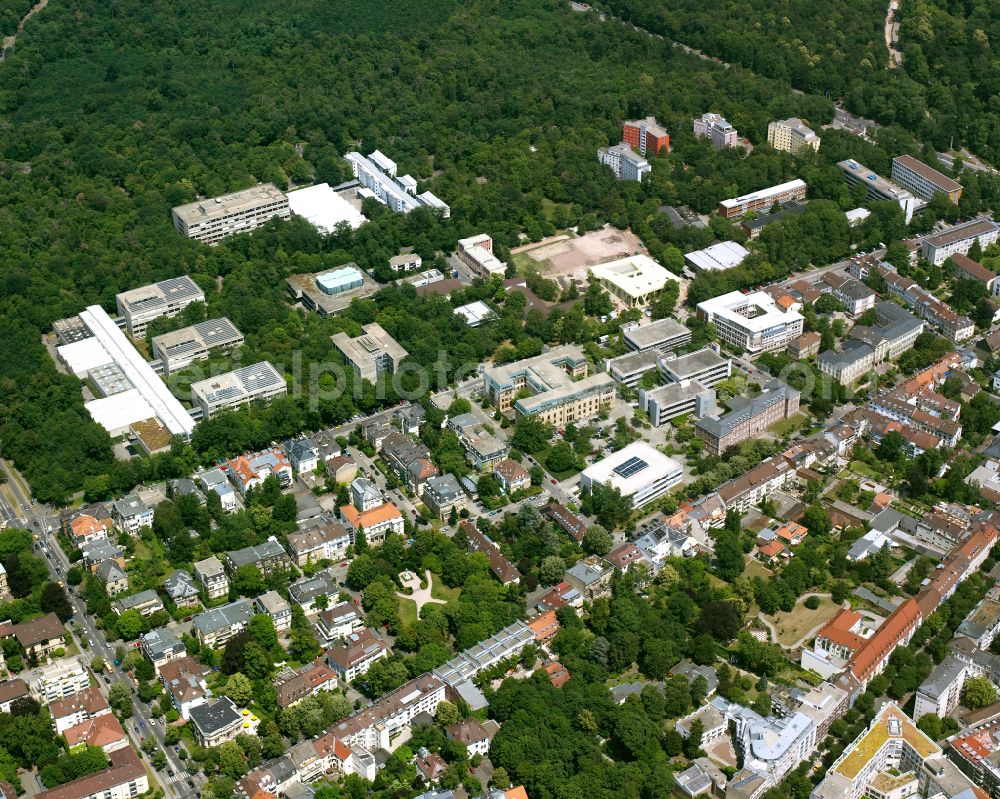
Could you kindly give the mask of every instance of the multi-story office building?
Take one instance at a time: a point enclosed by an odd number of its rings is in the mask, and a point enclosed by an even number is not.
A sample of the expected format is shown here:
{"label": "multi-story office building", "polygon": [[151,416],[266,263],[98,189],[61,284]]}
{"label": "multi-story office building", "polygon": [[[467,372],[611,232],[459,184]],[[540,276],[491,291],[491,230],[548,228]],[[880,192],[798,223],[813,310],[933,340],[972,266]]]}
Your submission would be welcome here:
{"label": "multi-story office building", "polygon": [[717,210],[718,215],[728,219],[735,218],[749,212],[769,211],[773,206],[783,204],[792,200],[805,200],[807,191],[807,184],[799,178],[788,182],[735,198],[721,201]]}
{"label": "multi-story office building", "polygon": [[[555,425],[562,425],[593,417],[613,400],[615,383],[609,375],[602,372],[588,376],[588,363],[580,347],[573,345],[563,345],[535,357],[503,365],[486,368],[483,374],[485,384],[491,400],[502,414],[514,409],[517,416],[538,415],[544,422]],[[520,398],[516,397],[523,388],[533,392],[532,396]]]}
{"label": "multi-story office building", "polygon": [[357,377],[373,384],[377,383],[379,374],[394,374],[402,361],[409,353],[400,345],[376,322],[362,326],[363,334],[355,339],[341,331],[332,336],[333,343],[353,369]]}
{"label": "multi-story office building", "polygon": [[795,153],[804,148],[809,148],[817,152],[820,146],[820,137],[800,119],[794,118],[769,122],[767,137],[768,143],[777,150]]}
{"label": "multi-story office building", "polygon": [[772,380],[759,395],[751,397],[736,397],[728,402],[729,411],[724,415],[700,419],[695,426],[695,433],[706,445],[711,454],[720,455],[728,448],[763,433],[769,426],[798,412],[801,393],[779,380]]}
{"label": "multi-story office building", "polygon": [[649,390],[639,389],[639,404],[648,416],[651,424],[657,427],[676,417],[691,413],[697,419],[715,412],[716,406],[716,393],[696,380],[679,383],[672,383]]}
{"label": "multi-story office building", "polygon": [[628,308],[646,307],[659,296],[669,281],[679,282],[679,278],[671,273],[647,255],[639,254],[590,267],[589,273],[606,290]]}
{"label": "multi-story office building", "polygon": [[978,242],[982,250],[997,241],[1000,230],[1000,226],[990,218],[982,218],[950,227],[938,233],[927,236],[921,241],[921,256],[938,266],[956,253],[967,255],[974,242]]}
{"label": "multi-story office building", "polygon": [[697,312],[702,321],[715,324],[721,340],[745,351],[751,358],[764,352],[784,350],[791,341],[798,338],[803,332],[804,318],[796,311],[780,307],[771,296],[761,291],[746,295],[739,291],[734,291],[698,304]]}
{"label": "multi-story office building", "polygon": [[450,207],[429,191],[417,194],[417,181],[409,175],[397,176],[397,164],[382,153],[377,150],[366,157],[357,152],[349,152],[343,158],[350,163],[354,177],[368,193],[361,192],[362,196],[371,196],[397,213],[408,213],[418,207],[425,206],[440,211],[444,219],[450,216]]}
{"label": "multi-story office building", "polygon": [[652,349],[673,350],[691,342],[692,338],[691,330],[676,320],[669,318],[665,318],[643,325],[627,325],[622,327],[622,335],[625,343],[632,351],[643,352]]}
{"label": "multi-story office building", "polygon": [[670,136],[652,115],[642,119],[623,122],[623,142],[644,156],[648,154],[659,155],[663,150],[670,151]]}
{"label": "multi-story office building", "polygon": [[241,346],[245,339],[228,318],[220,318],[198,323],[192,326],[156,336],[151,339],[151,346],[153,357],[161,362],[165,374],[170,374],[198,360],[206,360],[212,350],[226,350]]}
{"label": "multi-story office building", "polygon": [[731,360],[723,357],[710,347],[706,347],[700,350],[680,356],[669,355],[658,360],[658,367],[661,375],[666,383],[683,383],[687,381],[696,381],[708,388],[712,388],[722,381],[730,377],[732,373]]}
{"label": "multi-story office building", "polygon": [[127,332],[135,339],[144,339],[149,322],[160,317],[173,317],[193,302],[205,302],[205,294],[191,278],[185,275],[116,294],[116,306],[119,315],[124,318]]}
{"label": "multi-story office building", "polygon": [[501,261],[494,255],[492,238],[486,233],[458,240],[456,255],[464,263],[477,275],[488,279],[494,275],[505,276],[507,264]]}
{"label": "multi-story office building", "polygon": [[637,441],[589,466],[581,473],[580,486],[583,490],[591,489],[596,483],[619,489],[623,497],[631,499],[633,507],[638,508],[660,497],[681,481],[683,474],[682,466],[644,441]]}
{"label": "multi-story office building", "polygon": [[599,148],[597,152],[598,161],[611,168],[617,180],[632,181],[640,182],[644,175],[650,173],[652,168],[646,159],[635,151],[626,142],[612,146]]}
{"label": "multi-story office building", "polygon": [[622,386],[633,390],[637,389],[644,375],[657,369],[658,360],[667,353],[657,349],[650,349],[643,352],[633,352],[611,359],[607,361],[607,369],[612,378]]}
{"label": "multi-story office building", "polygon": [[693,120],[693,131],[695,136],[709,138],[714,148],[718,150],[737,146],[739,142],[737,131],[733,126],[720,115],[708,112]]}
{"label": "multi-story office building", "polygon": [[937,194],[942,193],[947,194],[951,202],[957,204],[961,196],[963,187],[959,183],[911,156],[903,155],[893,159],[891,170],[891,176],[892,180],[925,200],[931,200]]}
{"label": "multi-story office building", "polygon": [[851,186],[860,183],[866,185],[868,198],[895,202],[904,211],[905,221],[908,225],[911,220],[914,212],[926,204],[908,191],[878,175],[872,170],[852,159],[847,159],[836,164],[843,171],[845,179]]}
{"label": "multi-story office building", "polygon": [[287,386],[284,378],[270,362],[262,361],[255,364],[196,382],[191,384],[192,402],[202,410],[203,418],[207,419],[219,410],[235,408],[259,400],[268,400],[287,394]]}
{"label": "multi-story office building", "polygon": [[187,237],[209,244],[214,244],[230,235],[253,231],[274,217],[289,220],[290,210],[287,196],[273,184],[265,183],[240,191],[179,206],[172,209],[173,224],[178,232]]}

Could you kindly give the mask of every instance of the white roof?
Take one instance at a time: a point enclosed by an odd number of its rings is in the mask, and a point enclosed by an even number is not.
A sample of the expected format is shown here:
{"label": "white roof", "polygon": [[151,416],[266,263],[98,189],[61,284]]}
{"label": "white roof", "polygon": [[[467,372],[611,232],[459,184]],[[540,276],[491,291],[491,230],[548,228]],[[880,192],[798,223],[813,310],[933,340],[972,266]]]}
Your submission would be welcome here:
{"label": "white roof", "polygon": [[58,347],[57,351],[74,375],[81,378],[87,375],[92,369],[112,363],[112,359],[107,351],[96,337],[89,337],[78,341]]}
{"label": "white roof", "polygon": [[589,271],[597,278],[605,280],[617,286],[632,297],[638,297],[663,288],[669,279],[680,283],[680,278],[671,273],[646,254],[639,254],[591,267]]}
{"label": "white roof", "polygon": [[[787,324],[792,321],[803,318],[797,311],[782,311],[771,296],[764,291],[745,294],[739,291],[734,291],[697,304],[698,310],[704,314],[729,320],[737,324],[746,331],[761,332],[775,326]],[[754,316],[746,313],[748,308],[754,308]]]}
{"label": "white roof", "polygon": [[287,196],[291,213],[304,218],[323,233],[331,233],[339,223],[346,222],[355,230],[368,220],[345,199],[335,192],[328,183],[322,183],[317,185],[289,192]]}
{"label": "white roof", "polygon": [[651,483],[669,474],[679,472],[683,469],[680,464],[660,452],[651,445],[643,441],[637,441],[606,457],[602,460],[586,468],[582,474],[592,482],[597,482],[619,488],[623,496],[631,496]]}
{"label": "white roof", "polygon": [[738,243],[731,241],[724,241],[712,245],[706,248],[685,254],[685,259],[689,261],[698,269],[702,271],[719,271],[729,269],[740,265],[745,258],[749,255],[749,251]]}
{"label": "white roof", "polygon": [[868,217],[871,212],[865,208],[857,208],[844,212],[848,222],[851,224],[862,221]]}
{"label": "white roof", "polygon": [[490,307],[482,301],[476,301],[465,305],[455,308],[455,313],[464,317],[470,326],[477,326],[495,314]]}
{"label": "white roof", "polygon": [[126,427],[131,424],[156,416],[152,408],[137,388],[122,392],[88,402],[84,404],[93,419],[110,433]]}
{"label": "white roof", "polygon": [[790,190],[807,187],[805,182],[800,179],[797,179],[735,198],[721,201],[720,205],[725,208],[729,208],[749,202],[778,195]]}
{"label": "white roof", "polygon": [[[95,305],[89,307],[79,315],[81,319],[108,354],[108,362],[113,362],[118,366],[147,406],[149,412],[131,420],[135,421],[156,416],[172,435],[190,435],[195,425],[194,420],[133,346],[102,307]],[[122,394],[87,403],[88,410],[101,415],[104,421],[95,416],[95,420],[110,431],[120,429],[128,423],[124,416],[113,420],[104,418],[106,408],[116,407],[104,400],[117,400],[122,412],[131,409],[133,413],[138,412],[138,402],[134,399],[116,399]],[[122,392],[126,395],[132,392]]]}

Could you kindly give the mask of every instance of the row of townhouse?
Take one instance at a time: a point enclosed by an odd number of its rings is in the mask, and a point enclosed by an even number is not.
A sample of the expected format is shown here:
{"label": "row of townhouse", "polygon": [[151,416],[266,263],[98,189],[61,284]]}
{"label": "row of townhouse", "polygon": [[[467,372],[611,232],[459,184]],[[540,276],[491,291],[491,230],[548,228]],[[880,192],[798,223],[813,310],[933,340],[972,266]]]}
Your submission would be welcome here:
{"label": "row of townhouse", "polygon": [[900,298],[920,317],[925,319],[938,327],[947,338],[956,343],[970,339],[975,334],[975,323],[967,317],[956,313],[952,308],[921,287],[913,279],[900,275],[890,264],[881,264],[877,269],[885,281],[890,294]]}

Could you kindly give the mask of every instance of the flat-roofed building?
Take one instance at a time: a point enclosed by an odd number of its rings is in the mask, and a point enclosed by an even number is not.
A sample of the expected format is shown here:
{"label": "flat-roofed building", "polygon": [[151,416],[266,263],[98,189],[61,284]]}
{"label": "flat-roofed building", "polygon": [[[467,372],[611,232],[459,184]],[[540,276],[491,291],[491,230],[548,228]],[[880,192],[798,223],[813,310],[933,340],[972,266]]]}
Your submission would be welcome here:
{"label": "flat-roofed building", "polygon": [[321,183],[316,185],[288,192],[288,202],[291,214],[305,219],[322,233],[327,234],[333,233],[339,225],[346,224],[355,230],[367,221],[366,217],[346,199],[326,183]]}
{"label": "flat-roofed building", "polygon": [[803,333],[804,319],[797,311],[780,307],[770,295],[762,291],[746,294],[739,291],[734,291],[697,304],[698,317],[706,322],[715,324],[721,340],[745,351],[751,358],[764,352],[784,350],[791,341],[798,338]]}
{"label": "flat-roofed building", "polygon": [[352,367],[357,376],[373,384],[377,382],[380,374],[394,374],[402,361],[409,353],[400,345],[377,323],[364,324],[362,336],[352,338],[342,331],[332,336],[333,343]]}
{"label": "flat-roofed building", "polygon": [[634,507],[639,508],[660,497],[681,481],[684,472],[680,464],[660,452],[646,442],[637,441],[587,467],[580,475],[580,486],[582,490],[592,489],[595,483],[619,489],[623,497],[630,498]]}
{"label": "flat-roofed building", "polygon": [[220,410],[235,408],[259,400],[265,401],[287,394],[287,386],[284,378],[270,362],[262,361],[255,364],[196,382],[191,384],[192,402],[201,408],[205,419],[211,418],[212,414]]}
{"label": "flat-roofed building", "polygon": [[712,347],[705,347],[694,352],[675,357],[672,353],[658,359],[658,367],[663,380],[668,383],[683,383],[687,381],[696,381],[708,388],[712,388],[722,381],[729,378],[732,374],[731,359],[722,357]]}
{"label": "flat-roofed building", "polygon": [[923,715],[934,714],[941,718],[951,715],[959,703],[962,689],[969,674],[969,666],[954,656],[948,656],[938,664],[919,687],[916,693],[913,714],[913,719],[918,722]]}
{"label": "flat-roofed building", "polygon": [[664,127],[658,122],[654,116],[648,116],[642,119],[623,121],[623,142],[636,150],[644,156],[648,154],[658,155],[664,150],[670,151],[670,137]]}
{"label": "flat-roofed building", "polygon": [[417,194],[417,181],[410,175],[397,176],[397,164],[379,151],[375,150],[367,157],[357,152],[349,152],[343,157],[351,166],[353,174],[362,187],[358,195],[371,197],[398,213],[409,213],[416,208],[424,206],[440,211],[443,218],[450,218],[450,207],[429,191]]}
{"label": "flat-roofed building", "polygon": [[753,218],[744,219],[740,221],[740,228],[750,241],[757,238],[766,227],[785,218],[802,214],[807,209],[807,203],[796,200],[790,200],[779,205],[777,209],[766,212],[757,213]]}
{"label": "flat-roofed building", "polygon": [[737,146],[739,143],[737,129],[719,114],[709,112],[702,115],[702,117],[693,119],[693,132],[695,136],[709,138],[714,148],[718,150]]}
{"label": "flat-roofed building", "polygon": [[632,351],[641,352],[653,349],[672,350],[690,343],[692,339],[692,334],[690,329],[673,318],[665,318],[643,325],[636,325],[622,328],[622,336],[625,343]]}
{"label": "flat-roofed building", "polygon": [[633,352],[608,360],[607,365],[608,372],[614,380],[623,386],[632,389],[636,389],[645,374],[656,370],[658,362],[666,353],[655,349],[651,349],[641,352]]}
{"label": "flat-roofed building", "polygon": [[184,236],[209,244],[214,244],[230,235],[252,231],[274,217],[289,220],[290,210],[287,195],[271,183],[265,183],[243,190],[179,206],[172,208],[172,218],[175,229]]}
{"label": "flat-roofed building", "polygon": [[775,204],[779,205],[792,200],[802,200],[806,198],[807,184],[800,179],[797,179],[735,198],[721,201],[717,211],[719,215],[729,219],[741,216],[751,211],[769,211]]}
{"label": "flat-roofed building", "polygon": [[800,392],[778,380],[773,380],[766,385],[761,393],[752,397],[735,397],[728,402],[729,411],[724,415],[700,419],[695,426],[695,435],[705,442],[708,451],[719,456],[728,448],[763,433],[768,427],[799,412]]}
{"label": "flat-roofed building", "polygon": [[127,331],[135,338],[140,339],[145,337],[147,327],[149,322],[157,318],[174,316],[192,302],[205,302],[205,294],[191,278],[185,275],[116,294],[116,304],[119,315],[124,317]]}
{"label": "flat-roofed building", "polygon": [[723,241],[702,249],[684,254],[686,266],[693,272],[714,271],[722,271],[739,266],[748,255],[749,251],[737,242],[729,241]]}
{"label": "flat-roofed building", "polygon": [[821,141],[819,136],[799,118],[794,117],[783,120],[771,121],[768,126],[767,140],[770,145],[778,150],[794,153],[806,148],[818,151]]}
{"label": "flat-roofed building", "polygon": [[639,399],[640,405],[654,427],[661,426],[671,419],[690,413],[696,418],[702,418],[716,412],[716,392],[695,380],[664,385],[650,390],[639,389]]}
{"label": "flat-roofed building", "polygon": [[488,279],[494,275],[505,276],[507,264],[499,260],[493,253],[493,242],[491,237],[486,233],[458,240],[457,257],[471,269],[475,275]]}
{"label": "flat-roofed building", "polygon": [[285,281],[286,289],[295,302],[300,302],[305,309],[317,312],[321,316],[334,315],[346,309],[354,299],[363,299],[372,295],[379,289],[379,285],[353,262],[349,262],[334,269],[315,273],[300,273],[289,275]]}
{"label": "flat-roofed building", "polygon": [[957,253],[967,255],[974,242],[978,242],[983,250],[996,241],[1000,232],[1000,226],[990,218],[982,218],[952,226],[940,232],[926,236],[921,242],[921,256],[938,266]]}
{"label": "flat-roofed building", "polygon": [[639,254],[591,267],[588,271],[600,284],[606,290],[628,308],[645,307],[659,296],[669,281],[680,283],[680,279],[671,273],[647,255]]}
{"label": "flat-roofed building", "polygon": [[207,321],[151,338],[151,347],[154,359],[158,359],[162,363],[165,374],[169,374],[190,364],[195,361],[207,359],[212,350],[225,350],[241,346],[244,342],[244,337],[228,318],[224,317]]}
{"label": "flat-roofed building", "polygon": [[925,200],[931,200],[937,194],[942,193],[947,194],[951,202],[957,204],[962,194],[962,186],[956,181],[909,155],[902,155],[893,159],[891,174],[892,180]]}
{"label": "flat-roofed building", "polygon": [[909,224],[914,212],[926,204],[905,189],[878,175],[874,171],[852,159],[847,159],[837,163],[849,185],[864,184],[867,188],[867,198],[895,202],[904,212],[905,223]]}
{"label": "flat-roofed building", "polygon": [[645,175],[651,172],[652,167],[646,159],[625,143],[612,146],[599,148],[597,152],[598,161],[611,169],[617,180],[640,182]]}
{"label": "flat-roofed building", "polygon": [[[615,383],[608,374],[601,372],[588,376],[588,362],[580,347],[573,345],[562,345],[538,356],[504,365],[488,367],[483,372],[484,381],[491,400],[502,414],[513,409],[518,417],[536,415],[548,424],[562,425],[594,417],[613,400]],[[533,392],[532,396],[520,398],[516,396],[523,388]]]}

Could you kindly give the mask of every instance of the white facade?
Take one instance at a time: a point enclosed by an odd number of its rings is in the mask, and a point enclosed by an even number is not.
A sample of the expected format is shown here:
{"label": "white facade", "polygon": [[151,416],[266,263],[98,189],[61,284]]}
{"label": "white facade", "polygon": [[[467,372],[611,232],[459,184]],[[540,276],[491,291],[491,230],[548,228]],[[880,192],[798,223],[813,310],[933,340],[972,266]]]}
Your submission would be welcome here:
{"label": "white facade", "polygon": [[234,408],[259,400],[267,400],[287,394],[287,386],[284,378],[273,365],[266,361],[199,381],[191,384],[192,403],[201,408],[205,419],[210,418],[212,414],[220,410]]}
{"label": "white facade", "polygon": [[682,480],[683,470],[680,464],[660,452],[646,442],[637,441],[593,464],[582,472],[580,478],[580,489],[590,488],[596,483],[607,485],[620,489],[623,496],[631,498],[634,507],[638,508],[662,496]]}
{"label": "white facade", "polygon": [[90,686],[89,673],[78,658],[66,658],[41,668],[29,678],[29,689],[34,696],[44,703],[48,703],[67,698],[72,695],[85,690]]}
{"label": "white facade", "polygon": [[619,180],[640,182],[643,176],[651,172],[651,166],[647,160],[633,150],[629,145],[623,143],[610,147],[603,147],[598,149],[598,161],[606,166],[610,167],[615,176]]}
{"label": "white facade", "polygon": [[734,291],[698,304],[697,311],[700,318],[709,323],[715,324],[720,338],[727,343],[741,348],[752,357],[761,353],[785,349],[790,342],[803,333],[804,318],[797,311],[781,309],[770,295],[761,291],[746,295],[739,291]]}

